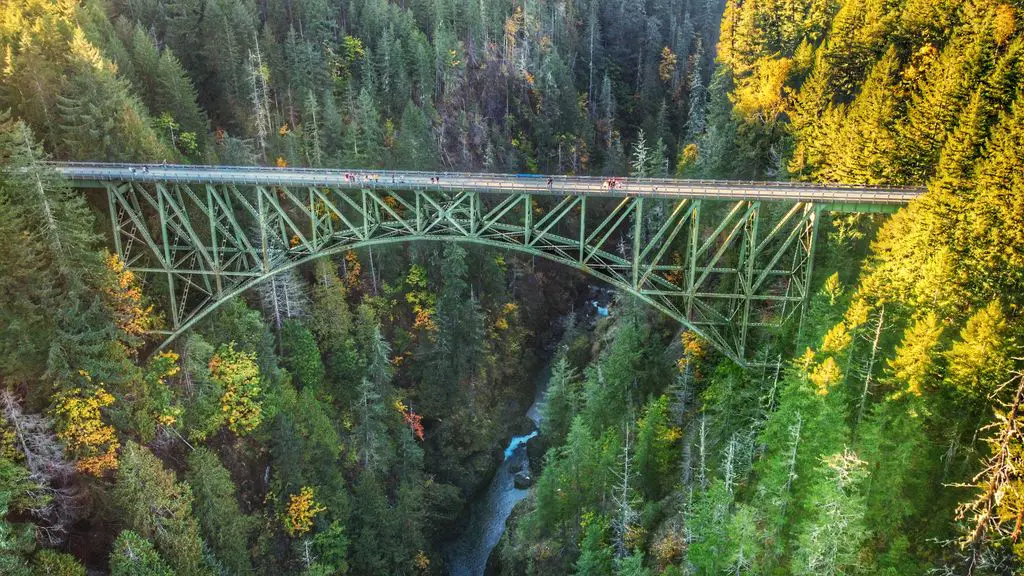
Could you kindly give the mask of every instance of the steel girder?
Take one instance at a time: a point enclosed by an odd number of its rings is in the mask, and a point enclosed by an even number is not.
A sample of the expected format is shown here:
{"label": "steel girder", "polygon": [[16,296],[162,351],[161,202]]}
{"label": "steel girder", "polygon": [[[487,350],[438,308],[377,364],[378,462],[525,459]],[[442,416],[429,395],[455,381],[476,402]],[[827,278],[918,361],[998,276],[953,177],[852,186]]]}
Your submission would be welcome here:
{"label": "steel girder", "polygon": [[569,265],[643,300],[702,336],[718,350],[740,364],[752,363],[752,343],[803,314],[808,300],[819,208],[812,204],[684,198],[671,200],[636,197],[613,198],[582,195],[540,196],[523,193],[490,194],[471,191],[341,189],[326,187],[243,186],[215,184],[105,182],[114,249],[133,271],[147,279],[147,291],[164,303],[168,329],[162,332],[164,346],[198,322],[221,303],[279,272],[323,256],[370,246],[418,240],[456,240],[524,252]]}

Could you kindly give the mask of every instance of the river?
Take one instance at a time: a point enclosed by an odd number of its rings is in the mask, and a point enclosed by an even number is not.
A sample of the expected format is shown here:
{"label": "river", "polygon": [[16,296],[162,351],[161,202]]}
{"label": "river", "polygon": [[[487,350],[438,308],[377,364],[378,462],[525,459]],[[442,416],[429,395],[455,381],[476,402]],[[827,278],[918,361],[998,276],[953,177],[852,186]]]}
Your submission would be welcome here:
{"label": "river", "polygon": [[513,437],[504,451],[504,459],[494,475],[486,492],[471,503],[469,520],[466,529],[459,537],[446,547],[445,554],[449,576],[483,576],[489,556],[504,532],[506,522],[516,504],[527,496],[529,491],[515,488],[514,476],[526,459],[526,443],[538,433],[537,428],[540,423],[540,405],[550,372],[550,365],[539,374],[534,402],[526,414],[534,424],[534,429],[530,434]]}

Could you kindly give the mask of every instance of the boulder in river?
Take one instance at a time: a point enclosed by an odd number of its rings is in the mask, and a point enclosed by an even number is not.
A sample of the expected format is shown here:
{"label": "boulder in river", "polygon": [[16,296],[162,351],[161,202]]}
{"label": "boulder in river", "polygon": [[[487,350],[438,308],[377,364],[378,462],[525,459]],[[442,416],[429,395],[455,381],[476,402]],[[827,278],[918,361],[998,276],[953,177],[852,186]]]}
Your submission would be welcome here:
{"label": "boulder in river", "polygon": [[516,488],[521,490],[529,488],[533,483],[533,479],[528,472],[521,470],[515,474],[513,481]]}
{"label": "boulder in river", "polygon": [[544,455],[548,449],[548,440],[542,435],[538,435],[528,440],[526,446],[529,465],[533,470],[541,470],[543,466],[543,461]]}

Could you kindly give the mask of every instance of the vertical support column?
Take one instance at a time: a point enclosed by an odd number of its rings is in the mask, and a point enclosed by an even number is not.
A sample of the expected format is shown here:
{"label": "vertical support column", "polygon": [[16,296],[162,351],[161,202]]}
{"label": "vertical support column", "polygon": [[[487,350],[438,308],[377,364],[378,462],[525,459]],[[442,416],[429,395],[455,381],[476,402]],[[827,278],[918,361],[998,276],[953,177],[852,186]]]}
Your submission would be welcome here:
{"label": "vertical support column", "polygon": [[758,233],[760,214],[762,206],[760,200],[752,203],[753,212],[746,226],[746,241],[741,249],[741,260],[737,268],[740,286],[743,294],[742,312],[739,341],[736,343],[740,358],[745,358],[745,349],[748,333],[750,312],[753,294],[753,284],[755,280],[755,264],[757,259]]}
{"label": "vertical support column", "polygon": [[171,256],[171,250],[166,213],[165,198],[163,193],[159,189],[157,193],[158,207],[162,241],[168,286],[169,300],[171,310],[172,322],[172,326],[176,329],[179,327],[180,323],[175,283],[173,269],[174,262]]}
{"label": "vertical support column", "polygon": [[319,250],[320,246],[320,232],[319,227],[322,218],[318,215],[315,203],[315,196],[313,188],[311,187],[307,189],[308,195],[308,201],[310,220],[311,241],[314,250]]}
{"label": "vertical support column", "polygon": [[423,230],[422,203],[422,192],[418,190],[414,191],[415,199],[415,213],[416,225],[415,229],[417,234],[422,234]]}
{"label": "vertical support column", "polygon": [[475,192],[468,192],[469,196],[470,214],[470,235],[475,236],[477,235],[478,219],[479,194]]}
{"label": "vertical support column", "polygon": [[532,204],[532,195],[528,194],[523,194],[524,202],[524,245],[529,245],[532,238],[533,215]]}
{"label": "vertical support column", "polygon": [[800,317],[797,337],[798,341],[802,339],[806,315],[812,291],[811,285],[813,280],[813,268],[817,241],[816,240],[821,208],[811,203],[807,203],[805,210],[808,212],[805,232],[807,236],[807,262],[805,267],[803,285],[804,291],[801,309],[799,313]]}
{"label": "vertical support column", "polygon": [[210,186],[206,186],[206,191],[207,203],[206,210],[209,224],[211,243],[211,252],[213,260],[213,271],[215,282],[217,298],[220,298],[223,292],[223,287],[221,274],[222,268],[222,260],[217,232],[217,223],[219,219],[216,215],[217,207],[213,198]]}
{"label": "vertical support column", "polygon": [[262,187],[256,187],[257,194],[258,226],[259,226],[261,246],[260,247],[261,252],[260,257],[263,274],[269,272],[270,268],[267,236],[269,232],[268,228],[269,226],[266,216],[266,208],[264,204],[264,196]]}
{"label": "vertical support column", "polygon": [[108,208],[110,215],[115,252],[127,265],[127,256],[123,251],[121,240],[121,229],[117,212],[117,205],[116,196],[113,187],[117,184],[108,184],[106,186],[108,201]]}
{"label": "vertical support column", "polygon": [[643,238],[643,211],[644,197],[639,197],[634,200],[634,220],[633,247],[631,260],[632,268],[632,285],[635,290],[639,291],[640,248]]}
{"label": "vertical support column", "polygon": [[369,215],[367,209],[367,198],[368,190],[362,188],[361,193],[361,200],[363,221],[364,233],[364,240],[369,240],[369,236],[370,232],[369,227]]}
{"label": "vertical support column", "polygon": [[579,245],[579,257],[578,261],[581,265],[584,261],[586,245],[586,219],[587,215],[586,206],[587,199],[586,195],[583,195],[580,200],[580,208]]}
{"label": "vertical support column", "polygon": [[700,242],[700,218],[702,207],[702,199],[695,199],[691,221],[691,225],[689,241],[689,248],[687,260],[686,295],[686,319],[692,320],[692,316],[695,294],[695,289],[697,265],[697,258]]}

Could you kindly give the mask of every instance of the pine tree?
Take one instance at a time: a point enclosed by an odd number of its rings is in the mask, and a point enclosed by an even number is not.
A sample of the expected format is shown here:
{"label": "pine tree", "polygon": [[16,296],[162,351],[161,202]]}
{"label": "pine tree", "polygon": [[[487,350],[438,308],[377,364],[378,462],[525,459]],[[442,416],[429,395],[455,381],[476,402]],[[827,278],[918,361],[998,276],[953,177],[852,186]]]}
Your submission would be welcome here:
{"label": "pine tree", "polygon": [[131,530],[123,530],[114,542],[110,560],[111,576],[172,576],[174,572],[168,566],[154,548],[152,543]]}
{"label": "pine tree", "polygon": [[665,493],[674,474],[672,473],[673,465],[673,456],[676,452],[675,442],[682,435],[679,430],[670,426],[668,410],[669,397],[662,395],[647,404],[643,416],[638,422],[635,463],[640,491],[647,501],[658,501]]}
{"label": "pine tree", "polygon": [[309,328],[297,320],[291,319],[285,322],[281,337],[282,345],[282,363],[292,374],[299,388],[309,387],[318,390],[322,387],[325,371],[317,344]]}
{"label": "pine tree", "polygon": [[158,550],[176,574],[191,575],[204,575],[209,573],[202,560],[202,542],[197,521],[193,515],[192,506],[193,500],[191,490],[187,484],[176,482],[173,472],[166,471],[160,461],[145,448],[133,442],[128,442],[121,455],[118,477],[112,496],[122,514],[121,518],[126,528],[145,538],[151,538]]}
{"label": "pine tree", "polygon": [[801,527],[797,536],[797,547],[793,562],[793,574],[837,575],[844,574],[857,563],[861,543],[866,536],[863,498],[856,492],[865,475],[865,463],[857,458],[856,454],[847,451],[822,458],[821,476],[811,488],[809,496],[809,508],[814,511],[813,516]]}
{"label": "pine tree", "polygon": [[371,379],[364,378],[357,391],[356,408],[359,419],[354,432],[359,441],[357,451],[360,462],[364,469],[377,472],[384,470],[388,464],[387,458],[389,450],[384,447],[388,440],[386,427],[383,421],[384,411],[384,399],[379,390],[379,385]]}
{"label": "pine tree", "polygon": [[265,68],[259,46],[258,41],[255,41],[255,48],[249,51],[247,63],[247,69],[249,96],[251,104],[251,116],[253,120],[256,142],[264,163],[267,159],[267,147],[271,129],[271,121],[269,108],[267,78],[269,71]]}
{"label": "pine tree", "polygon": [[607,521],[600,517],[596,516],[592,513],[588,513],[584,518],[583,536],[580,545],[580,553],[575,564],[575,575],[580,576],[611,576],[613,564],[613,549],[604,542],[604,537]]}
{"label": "pine tree", "polygon": [[320,124],[317,117],[319,106],[316,98],[312,90],[309,90],[304,104],[303,113],[303,133],[305,137],[304,148],[307,165],[311,167],[318,168],[323,166],[324,155],[320,138]]}
{"label": "pine tree", "polygon": [[612,523],[616,556],[621,560],[628,552],[632,543],[632,535],[640,515],[636,509],[638,500],[634,493],[634,487],[636,471],[633,466],[635,457],[634,448],[632,441],[630,427],[627,423],[623,444],[620,469],[616,471],[617,480],[611,498],[614,509]]}
{"label": "pine tree", "polygon": [[398,137],[395,147],[396,167],[414,170],[430,170],[436,167],[438,163],[438,155],[435,142],[431,130],[430,118],[425,110],[416,105],[410,100],[405,106],[401,118]]}
{"label": "pine tree", "polygon": [[227,469],[222,465],[216,454],[205,448],[199,448],[189,455],[186,478],[194,496],[194,508],[204,539],[218,560],[235,574],[252,571],[247,542],[252,525],[249,518],[242,514],[237,502],[236,488]]}
{"label": "pine tree", "polygon": [[580,411],[581,397],[579,374],[568,362],[566,358],[562,357],[555,364],[552,370],[544,401],[540,428],[543,435],[553,444],[559,444],[566,435],[573,420]]}

